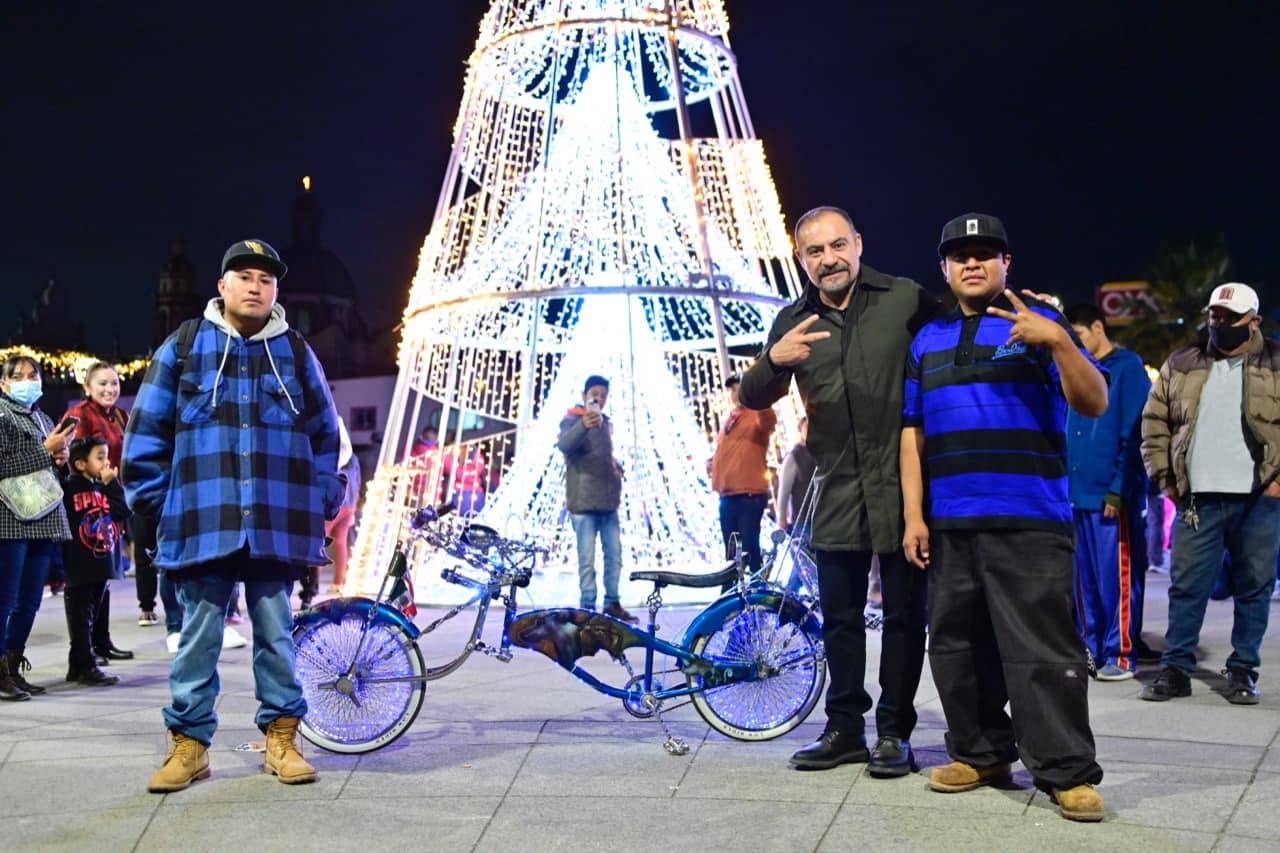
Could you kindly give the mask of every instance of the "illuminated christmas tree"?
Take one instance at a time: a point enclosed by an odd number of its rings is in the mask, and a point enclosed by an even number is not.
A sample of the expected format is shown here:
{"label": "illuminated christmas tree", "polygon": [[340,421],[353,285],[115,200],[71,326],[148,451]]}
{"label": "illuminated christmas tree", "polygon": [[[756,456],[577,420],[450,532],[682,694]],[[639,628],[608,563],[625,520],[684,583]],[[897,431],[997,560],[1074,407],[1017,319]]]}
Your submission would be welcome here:
{"label": "illuminated christmas tree", "polygon": [[[625,571],[639,567],[705,571],[722,558],[717,503],[704,468],[725,404],[721,387],[759,349],[776,309],[798,291],[798,276],[762,146],[754,137],[727,36],[728,18],[716,0],[495,0],[484,18],[469,68],[444,185],[405,311],[398,383],[377,471],[370,484],[351,577],[363,590],[375,585],[409,509],[447,496],[473,510],[479,489],[487,492],[479,521],[550,545],[553,564],[575,564],[573,538],[564,515],[563,460],[554,443],[566,409],[579,401],[584,377],[600,373],[613,381],[607,411],[614,421],[614,450],[626,473],[621,519]],[[440,448],[417,444],[421,413],[439,407]],[[478,416],[508,428],[465,442],[464,428]],[[432,573],[418,572],[419,597],[432,600]],[[714,129],[714,136],[696,137],[694,123]]]}

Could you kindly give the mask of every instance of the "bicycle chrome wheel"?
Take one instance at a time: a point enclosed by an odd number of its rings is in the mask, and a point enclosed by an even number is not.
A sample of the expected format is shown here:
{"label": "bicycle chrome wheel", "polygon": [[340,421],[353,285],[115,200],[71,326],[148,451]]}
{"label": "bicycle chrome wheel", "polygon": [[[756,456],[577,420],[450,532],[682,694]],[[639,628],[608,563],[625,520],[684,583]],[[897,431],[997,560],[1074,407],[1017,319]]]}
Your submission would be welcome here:
{"label": "bicycle chrome wheel", "polygon": [[[362,616],[348,615],[339,622],[325,621],[300,626],[295,630],[296,672],[309,708],[299,728],[306,740],[329,751],[350,754],[370,752],[393,742],[409,728],[421,709],[426,682],[403,680],[424,674],[424,662],[416,644],[399,625],[377,622],[370,626],[362,648],[360,640],[365,620]],[[351,665],[360,646],[359,658]]]}
{"label": "bicycle chrome wheel", "polygon": [[[754,741],[772,739],[792,730],[808,716],[822,694],[826,675],[826,665],[821,653],[820,639],[793,622],[783,622],[773,609],[749,606],[714,632],[696,637],[691,648],[695,654],[737,663],[754,663],[762,670],[760,679],[714,687],[692,694],[692,702],[705,721],[722,734],[739,740]],[[697,679],[690,686],[700,686],[701,678]]]}

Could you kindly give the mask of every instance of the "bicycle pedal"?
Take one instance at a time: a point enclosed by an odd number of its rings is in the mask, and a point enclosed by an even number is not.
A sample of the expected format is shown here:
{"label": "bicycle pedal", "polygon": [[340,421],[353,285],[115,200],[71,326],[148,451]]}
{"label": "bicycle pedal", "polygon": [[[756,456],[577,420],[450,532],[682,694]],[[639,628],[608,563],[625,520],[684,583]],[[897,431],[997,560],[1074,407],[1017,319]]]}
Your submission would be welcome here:
{"label": "bicycle pedal", "polygon": [[674,756],[679,756],[687,754],[690,749],[689,745],[682,739],[669,735],[663,743],[663,747],[665,751]]}

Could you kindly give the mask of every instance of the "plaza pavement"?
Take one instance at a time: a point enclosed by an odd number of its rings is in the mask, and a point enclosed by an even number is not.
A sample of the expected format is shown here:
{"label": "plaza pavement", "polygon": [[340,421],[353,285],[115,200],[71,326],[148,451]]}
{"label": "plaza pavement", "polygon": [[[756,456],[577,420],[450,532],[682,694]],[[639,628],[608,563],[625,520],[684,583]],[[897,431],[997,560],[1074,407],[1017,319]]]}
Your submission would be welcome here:
{"label": "plaza pavement", "polygon": [[[159,712],[167,697],[164,629],[136,627],[132,580],[113,584],[113,633],[118,646],[135,649],[138,659],[111,665],[121,684],[97,689],[64,684],[66,642],[61,599],[45,599],[29,648],[32,681],[50,686],[49,694],[21,703],[0,703],[0,848],[11,851],[299,851],[509,851],[646,849],[716,851],[971,850],[991,851],[1098,850],[1274,851],[1280,843],[1280,645],[1272,631],[1263,653],[1261,706],[1232,707],[1217,693],[1230,630],[1230,602],[1212,603],[1202,641],[1203,665],[1190,698],[1162,704],[1140,702],[1138,682],[1091,683],[1090,700],[1108,814],[1101,825],[1065,822],[1018,764],[1012,787],[946,795],[926,790],[926,768],[945,762],[943,718],[927,668],[919,694],[920,724],[913,741],[924,771],[898,780],[872,780],[856,764],[808,774],[787,769],[787,756],[822,731],[821,710],[785,738],[765,743],[737,743],[712,732],[689,706],[670,713],[672,726],[692,747],[684,757],[666,754],[657,721],[631,719],[617,702],[587,689],[542,656],[520,650],[511,664],[476,655],[456,674],[429,685],[421,716],[403,738],[377,753],[349,757],[304,747],[321,774],[317,784],[288,787],[261,772],[261,754],[234,749],[261,736],[255,728],[249,648],[223,652],[220,728],[211,753],[213,777],[175,795],[149,795],[144,787],[168,748]],[[1147,607],[1147,637],[1158,645],[1164,626],[1166,579],[1152,574]],[[460,616],[423,643],[429,662],[456,648],[465,627]],[[675,610],[661,619],[670,632],[686,622],[694,610]],[[873,633],[868,654],[873,674],[880,643]]]}

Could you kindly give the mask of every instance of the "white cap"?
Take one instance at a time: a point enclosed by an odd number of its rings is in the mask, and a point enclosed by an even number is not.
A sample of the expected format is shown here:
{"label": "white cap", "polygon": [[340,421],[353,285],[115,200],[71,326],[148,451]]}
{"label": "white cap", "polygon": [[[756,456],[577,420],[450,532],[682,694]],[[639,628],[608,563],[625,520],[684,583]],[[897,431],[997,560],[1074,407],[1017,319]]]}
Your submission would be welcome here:
{"label": "white cap", "polygon": [[1234,313],[1244,315],[1258,312],[1260,305],[1259,298],[1255,290],[1246,284],[1235,282],[1229,282],[1218,286],[1213,290],[1207,308],[1222,307]]}

